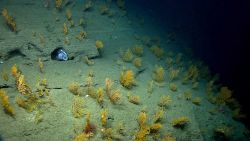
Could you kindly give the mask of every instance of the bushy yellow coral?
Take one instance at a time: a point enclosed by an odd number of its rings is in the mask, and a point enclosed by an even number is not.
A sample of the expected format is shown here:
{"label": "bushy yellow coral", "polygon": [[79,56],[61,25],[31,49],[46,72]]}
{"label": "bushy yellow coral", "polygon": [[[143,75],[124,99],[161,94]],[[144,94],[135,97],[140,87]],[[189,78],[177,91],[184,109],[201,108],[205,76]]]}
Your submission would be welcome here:
{"label": "bushy yellow coral", "polygon": [[10,116],[14,116],[14,110],[12,106],[10,105],[9,98],[4,90],[0,89],[0,98],[1,104],[3,107],[6,113],[10,115]]}
{"label": "bushy yellow coral", "polygon": [[23,95],[29,96],[32,95],[32,91],[30,87],[29,87],[25,81],[24,76],[25,75],[20,74],[22,75],[19,75],[16,79],[16,86],[18,91]]}
{"label": "bushy yellow coral", "polygon": [[17,32],[17,27],[16,22],[15,22],[13,17],[9,15],[8,11],[5,7],[2,11],[2,15],[4,18],[6,23],[10,29],[12,31]]}
{"label": "bushy yellow coral", "polygon": [[96,40],[95,44],[97,49],[102,49],[104,46],[103,42],[100,40]]}
{"label": "bushy yellow coral", "polygon": [[98,98],[96,98],[98,103],[101,105],[103,104],[104,99],[103,88],[99,87],[101,88],[98,88],[96,93],[97,97]]}
{"label": "bushy yellow coral", "polygon": [[172,126],[177,127],[183,127],[185,125],[189,122],[189,118],[185,116],[181,116],[183,117],[179,117],[172,120]]}
{"label": "bushy yellow coral", "polygon": [[136,58],[133,60],[133,64],[138,68],[140,68],[142,65],[142,59],[140,58]]}
{"label": "bushy yellow coral", "polygon": [[104,4],[100,6],[99,10],[101,15],[109,14],[109,7],[105,4]]}
{"label": "bushy yellow coral", "polygon": [[163,95],[165,96],[161,96],[160,99],[159,103],[157,104],[161,107],[164,107],[170,104],[172,100],[171,101],[171,97],[168,95]]}
{"label": "bushy yellow coral", "polygon": [[129,89],[132,88],[132,87],[135,83],[134,76],[134,72],[132,70],[128,70],[126,71],[121,73],[120,78],[120,82],[122,86]]}
{"label": "bushy yellow coral", "polygon": [[137,120],[139,125],[141,128],[145,126],[146,124],[147,116],[146,112],[142,111],[139,113],[138,119],[139,120]]}
{"label": "bushy yellow coral", "polygon": [[135,45],[132,50],[134,54],[138,56],[142,56],[143,54],[143,46],[141,45]]}
{"label": "bushy yellow coral", "polygon": [[140,97],[138,96],[133,95],[129,94],[128,93],[128,97],[127,95],[129,102],[130,102],[134,104],[139,105],[140,103]]}
{"label": "bushy yellow coral", "polygon": [[153,79],[157,82],[161,82],[165,80],[165,71],[163,67],[161,66],[157,66],[154,71],[153,74]]}
{"label": "bushy yellow coral", "polygon": [[62,7],[62,0],[55,0],[55,5],[57,9],[61,9]]}
{"label": "bushy yellow coral", "polygon": [[107,118],[108,111],[107,113],[107,109],[105,109],[101,111],[101,122],[102,126],[106,126],[108,117]]}
{"label": "bushy yellow coral", "polygon": [[152,52],[157,58],[161,59],[163,57],[164,53],[165,53],[163,49],[158,46],[154,45],[150,48]]}
{"label": "bushy yellow coral", "polygon": [[68,20],[71,20],[72,18],[72,11],[69,9],[67,9],[66,12],[66,16]]}
{"label": "bushy yellow coral", "polygon": [[84,101],[81,97],[77,96],[75,98],[74,96],[72,107],[72,113],[75,118],[79,118],[83,116],[84,108],[83,110]]}
{"label": "bushy yellow coral", "polygon": [[121,95],[119,90],[114,90],[114,92],[113,90],[109,96],[110,101],[114,104],[117,104],[121,98]]}
{"label": "bushy yellow coral", "polygon": [[219,94],[216,98],[216,103],[219,104],[226,104],[226,102],[230,101],[230,100],[232,97],[232,92],[229,88],[228,90],[228,87],[221,87]]}
{"label": "bushy yellow coral", "polygon": [[11,72],[13,77],[16,78],[21,74],[19,72],[16,64],[14,64],[11,68]]}
{"label": "bushy yellow coral", "polygon": [[155,133],[159,131],[163,126],[163,125],[159,123],[155,123],[151,125],[150,126],[150,133]]}
{"label": "bushy yellow coral", "polygon": [[123,55],[122,57],[123,61],[127,62],[131,62],[133,58],[133,55],[130,49],[128,49]]}
{"label": "bushy yellow coral", "polygon": [[80,88],[80,84],[76,82],[73,82],[69,84],[68,89],[72,94],[77,95],[81,95],[82,91]]}

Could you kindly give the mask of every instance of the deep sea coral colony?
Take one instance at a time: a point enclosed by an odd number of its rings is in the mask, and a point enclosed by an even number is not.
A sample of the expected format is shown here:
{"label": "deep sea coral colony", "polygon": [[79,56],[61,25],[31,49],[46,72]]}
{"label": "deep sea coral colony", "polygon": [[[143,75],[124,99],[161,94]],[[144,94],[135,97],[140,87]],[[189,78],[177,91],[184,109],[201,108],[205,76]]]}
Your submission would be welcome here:
{"label": "deep sea coral colony", "polygon": [[4,18],[7,25],[10,29],[11,31],[16,32],[17,32],[17,27],[16,22],[15,22],[13,17],[9,15],[9,13],[7,9],[5,7],[2,11],[2,15]]}
{"label": "deep sea coral colony", "polygon": [[[85,123],[78,131],[78,127],[74,127],[75,141],[84,141],[100,133],[101,135],[100,140],[122,140],[121,138],[132,134],[132,139],[136,141],[144,141],[149,139],[158,140],[162,137],[162,141],[175,141],[176,139],[168,130],[163,137],[162,129],[168,126],[166,122],[166,114],[172,103],[177,102],[172,94],[156,95],[159,99],[153,114],[143,108],[138,114],[136,130],[131,132],[125,128],[126,123],[121,122],[117,123],[116,129],[111,122],[112,117],[107,105],[111,103],[112,106],[122,105],[123,101],[123,91],[128,91],[127,96],[128,104],[137,107],[153,105],[146,105],[140,96],[135,94],[134,88],[142,83],[136,83],[137,76],[142,73],[147,69],[142,62],[145,55],[144,51],[151,51],[158,63],[153,70],[150,71],[151,77],[147,84],[147,88],[148,98],[150,98],[158,91],[155,89],[163,89],[167,88],[172,93],[183,93],[178,96],[178,100],[183,99],[195,106],[202,107],[202,99],[200,95],[193,98],[193,92],[199,89],[201,79],[207,80],[206,89],[205,91],[207,100],[211,103],[219,107],[228,105],[231,109],[233,114],[233,118],[238,119],[245,117],[241,113],[239,104],[232,96],[232,91],[227,87],[221,87],[218,91],[215,85],[215,79],[210,76],[209,72],[205,66],[201,64],[192,62],[183,64],[183,56],[180,52],[176,55],[171,51],[166,53],[160,45],[160,39],[146,36],[142,37],[134,36],[139,43],[128,49],[120,54],[120,58],[124,64],[128,64],[132,62],[135,67],[135,70],[131,68],[126,69],[124,65],[119,77],[117,76],[118,80],[113,80],[106,78],[104,82],[98,85],[97,90],[95,86],[93,73],[89,73],[84,85],[77,82],[71,82],[67,87],[69,92],[73,94],[71,110],[72,115],[76,120],[85,117]],[[53,106],[53,102],[49,99],[50,93],[46,79],[40,79],[37,84],[35,90],[28,85],[26,78],[15,63],[10,70],[15,81],[15,86],[20,95],[15,98],[16,104],[30,113],[34,111],[42,111],[43,104],[49,104]],[[192,122],[189,116],[181,115],[174,115],[169,127],[172,125],[173,129],[187,129]],[[91,114],[86,107],[86,102],[83,97],[92,97],[100,107],[99,122],[91,119]],[[13,117],[17,114],[16,113],[5,90],[0,89],[0,101],[5,113]],[[67,21],[63,23],[63,28],[62,32],[65,38],[64,43],[70,45],[69,37],[70,29],[75,26],[74,22],[72,18],[72,13],[71,9],[66,9],[66,17]],[[10,16],[7,9],[2,9],[2,15],[11,31],[17,32],[16,24],[13,17]],[[99,11],[102,16],[107,14],[110,19],[113,15],[111,7],[112,0],[108,0],[105,4],[100,5]],[[79,42],[87,38],[87,33],[83,29],[86,25],[85,19],[81,18],[78,23],[82,30],[76,38]],[[91,0],[86,0],[83,5],[83,12],[89,12],[93,10],[96,3]],[[104,46],[104,41],[98,38],[94,45],[102,57]],[[225,136],[229,135],[229,128],[224,126],[219,126],[214,129],[216,133],[221,133],[226,132]],[[116,0],[116,4],[123,13],[126,13],[125,0]],[[62,0],[55,0],[55,8],[62,12],[65,8]],[[45,74],[44,63],[40,57],[38,63],[40,73]],[[87,55],[82,58],[89,67],[95,64],[93,60],[90,60]],[[42,122],[41,112],[38,112],[36,123]],[[182,87],[188,88],[183,92],[177,88],[181,85],[177,82],[181,80]],[[116,81],[121,87],[121,89],[115,88]],[[6,75],[2,75],[5,81],[9,79]],[[166,64],[162,63],[165,58]],[[172,42],[174,37],[170,36]]]}

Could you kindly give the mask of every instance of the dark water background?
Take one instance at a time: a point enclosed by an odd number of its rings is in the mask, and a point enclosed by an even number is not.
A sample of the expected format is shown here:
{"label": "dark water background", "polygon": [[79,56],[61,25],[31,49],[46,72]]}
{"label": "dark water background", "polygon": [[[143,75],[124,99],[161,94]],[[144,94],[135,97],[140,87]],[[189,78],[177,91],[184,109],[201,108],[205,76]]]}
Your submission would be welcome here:
{"label": "dark water background", "polygon": [[[214,74],[218,73],[220,77],[220,83],[223,85],[228,87],[233,90],[233,95],[243,106],[243,110],[246,114],[250,115],[249,109],[248,109],[250,101],[247,97],[250,96],[250,51],[250,0],[137,0],[128,2],[131,3],[136,4],[138,8],[145,9],[145,11],[150,11],[151,16],[157,19],[157,22],[162,25],[162,27],[174,26],[175,25],[187,32],[187,34],[190,38],[190,45],[193,49],[196,57],[200,58],[207,63]],[[249,118],[243,121],[250,127],[250,121]]]}

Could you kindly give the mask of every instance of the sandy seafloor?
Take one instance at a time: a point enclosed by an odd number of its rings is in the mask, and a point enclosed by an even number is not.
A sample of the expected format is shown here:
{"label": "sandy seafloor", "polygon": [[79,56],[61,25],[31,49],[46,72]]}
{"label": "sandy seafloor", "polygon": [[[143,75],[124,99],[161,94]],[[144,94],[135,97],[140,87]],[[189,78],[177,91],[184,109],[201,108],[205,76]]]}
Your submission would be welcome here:
{"label": "sandy seafloor", "polygon": [[[93,80],[96,88],[101,87],[105,88],[105,79],[109,78],[114,81],[113,89],[120,89],[122,97],[119,104],[111,104],[106,95],[103,104],[108,110],[108,116],[113,118],[108,121],[108,126],[112,128],[114,136],[113,140],[133,140],[138,127],[137,119],[140,111],[142,110],[146,111],[148,118],[146,123],[151,124],[154,113],[159,108],[158,103],[161,95],[169,95],[172,101],[166,109],[162,121],[163,127],[159,132],[159,136],[156,140],[161,140],[166,133],[170,133],[175,137],[177,141],[210,141],[214,140],[214,128],[225,125],[230,126],[232,130],[229,136],[229,140],[235,140],[239,141],[248,140],[245,133],[247,132],[243,124],[233,119],[228,109],[223,112],[218,111],[213,114],[207,112],[217,106],[210,103],[205,96],[205,87],[208,80],[200,79],[200,84],[198,89],[191,89],[191,84],[184,85],[181,83],[182,77],[187,68],[187,64],[191,61],[196,62],[190,53],[184,50],[189,46],[189,41],[183,34],[182,30],[175,29],[174,26],[162,27],[155,20],[147,11],[141,11],[132,5],[127,6],[126,13],[118,8],[115,1],[111,3],[110,8],[115,14],[111,17],[100,14],[99,7],[105,1],[95,1],[93,6],[89,11],[83,12],[83,4],[77,1],[75,5],[71,4],[60,11],[56,10],[52,0],[49,8],[44,8],[42,1],[22,0],[24,1],[12,0],[5,1],[0,0],[0,9],[7,8],[10,14],[15,17],[17,27],[20,31],[16,34],[10,31],[6,25],[2,16],[0,19],[0,52],[2,64],[0,64],[1,73],[6,72],[10,75],[8,82],[0,78],[0,84],[12,86],[12,88],[5,88],[11,104],[14,108],[15,114],[14,118],[6,114],[1,106],[0,111],[0,132],[1,140],[6,141],[65,141],[74,140],[76,133],[82,132],[85,124],[85,117],[78,118],[74,118],[72,114],[72,104],[74,95],[67,89],[68,85],[72,82],[77,82],[84,86],[90,70],[94,72]],[[48,87],[60,87],[63,89],[51,89],[49,96],[55,105],[44,104],[41,108],[42,114],[42,121],[36,124],[35,121],[36,110],[31,113],[29,113],[15,103],[15,97],[21,95],[15,87],[15,81],[11,74],[11,68],[15,63],[23,74],[28,85],[35,91],[37,81],[41,78],[47,79]],[[120,53],[137,44],[143,44],[144,50],[142,58],[142,68],[146,70],[135,78],[136,84],[132,89],[127,89],[121,86],[119,82],[120,75],[123,69],[132,69],[135,73],[139,70],[131,63],[123,62]],[[101,133],[101,129],[100,114],[101,108],[94,98],[83,96],[81,96],[84,100],[84,110],[90,112],[91,116],[91,122],[95,124],[97,128],[94,136],[89,139],[94,141],[103,140]],[[168,52],[173,52],[172,58],[175,59],[178,53],[183,53],[182,64],[182,70],[174,83],[176,83],[178,88],[177,92],[172,92],[169,88],[169,67],[166,63],[166,58],[172,55]],[[165,79],[161,87],[155,84],[152,95],[149,97],[147,91],[148,84],[151,80],[155,65],[162,65],[165,69]],[[50,58],[50,52],[54,49],[60,46],[64,47],[71,55],[78,52],[83,52],[73,60],[65,61],[52,61]],[[160,45],[165,51],[164,59],[159,59],[153,55],[148,46],[141,39],[144,37],[155,38],[160,37]],[[89,48],[90,53],[96,53],[94,43],[97,39],[102,40],[104,44],[103,53],[102,57],[93,59],[94,65],[89,66],[81,58],[87,54]],[[69,29],[69,35],[64,35],[63,30],[63,23],[67,21],[65,14],[67,8],[72,10],[72,18],[75,22],[75,26]],[[190,119],[184,129],[172,127],[171,120],[181,116],[186,116]],[[188,90],[192,91],[193,97],[200,96],[202,101],[200,106],[194,104],[190,101],[184,99],[183,93]],[[4,60],[4,55],[16,48],[20,49],[27,57],[16,55]],[[128,92],[134,95],[140,96],[141,101],[139,105],[132,104],[127,99]],[[87,38],[82,41],[80,41],[75,38],[79,33],[83,28],[87,33]],[[125,134],[121,135],[116,132],[116,126],[122,122],[125,126]],[[37,59],[41,57],[44,62],[44,73],[40,73]],[[82,16],[86,21],[86,27],[77,26],[78,22]],[[29,50],[25,47],[29,42],[37,45]],[[70,39],[70,45],[64,44],[65,36]],[[146,136],[146,140],[154,140],[152,134]],[[172,34],[176,35],[172,41],[169,36]],[[41,43],[40,37],[44,37],[45,41]],[[157,40],[150,44],[158,44]]]}

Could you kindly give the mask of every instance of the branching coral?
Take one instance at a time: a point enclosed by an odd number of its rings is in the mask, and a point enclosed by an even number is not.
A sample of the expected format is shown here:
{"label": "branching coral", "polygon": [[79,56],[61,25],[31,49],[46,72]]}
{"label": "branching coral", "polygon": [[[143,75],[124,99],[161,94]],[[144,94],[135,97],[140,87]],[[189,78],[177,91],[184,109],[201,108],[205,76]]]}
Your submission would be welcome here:
{"label": "branching coral", "polygon": [[127,70],[127,71],[121,73],[120,78],[120,82],[122,86],[129,89],[132,88],[133,85],[135,85],[134,74],[135,73],[131,70]]}
{"label": "branching coral", "polygon": [[229,87],[221,87],[219,94],[216,98],[216,103],[219,104],[226,104],[226,102],[227,102],[231,99],[232,95],[232,91],[229,89],[227,88]]}
{"label": "branching coral", "polygon": [[158,104],[160,107],[164,107],[169,105],[172,100],[171,99],[169,95],[165,96],[166,95],[162,96],[161,95],[160,100]]}
{"label": "branching coral", "polygon": [[75,82],[73,82],[69,84],[68,89],[72,94],[77,95],[81,95],[82,91],[80,88],[80,87],[79,83]]}
{"label": "branching coral", "polygon": [[19,72],[16,64],[15,64],[11,67],[11,71],[12,75],[15,79],[20,75],[20,72]]}
{"label": "branching coral", "polygon": [[55,0],[55,6],[57,9],[61,9],[62,7],[62,0]]}
{"label": "branching coral", "polygon": [[66,18],[70,21],[72,18],[72,11],[69,9],[67,9],[66,12]]}
{"label": "branching coral", "polygon": [[125,51],[122,57],[123,61],[127,62],[131,62],[133,58],[133,55],[130,49],[127,49],[126,53]]}
{"label": "branching coral", "polygon": [[113,84],[112,80],[108,78],[105,79],[105,84],[106,88],[105,88],[107,96],[111,95],[111,88]]}
{"label": "branching coral", "polygon": [[12,31],[17,32],[17,27],[16,22],[15,22],[13,17],[9,15],[8,11],[5,7],[2,11],[2,15],[4,18],[6,23],[10,29]]}
{"label": "branching coral", "polygon": [[69,32],[68,27],[66,23],[64,23],[63,26],[63,32],[66,36]]}
{"label": "branching coral", "polygon": [[81,97],[77,96],[75,98],[74,96],[72,107],[72,113],[75,118],[79,118],[83,116],[84,109],[83,111],[83,109],[84,101]]}
{"label": "branching coral", "polygon": [[96,93],[97,97],[98,98],[96,98],[98,103],[101,105],[103,105],[104,98],[103,89],[104,88],[98,88]]}
{"label": "branching coral", "polygon": [[128,94],[127,98],[128,96],[128,101],[134,104],[139,105],[140,103],[140,97],[138,96],[133,95],[129,94]]}
{"label": "branching coral", "polygon": [[160,59],[163,58],[164,53],[165,53],[163,49],[155,45],[150,48],[153,53],[156,57]]}
{"label": "branching coral", "polygon": [[110,101],[114,104],[116,104],[120,101],[121,97],[120,91],[119,90],[115,90],[110,92],[112,93],[109,95],[109,97]]}
{"label": "branching coral", "polygon": [[10,115],[10,116],[14,116],[15,115],[13,107],[10,105],[9,98],[4,90],[0,89],[0,98],[1,104],[3,107],[6,113]]}
{"label": "branching coral", "polygon": [[142,59],[140,58],[136,58],[133,60],[133,64],[138,68],[140,68],[142,65]]}
{"label": "branching coral", "polygon": [[141,45],[135,45],[132,50],[134,54],[140,57],[143,55],[143,46]]}
{"label": "branching coral", "polygon": [[42,79],[40,80],[39,80],[36,86],[36,90],[37,88],[36,92],[39,97],[49,96],[49,92],[50,90],[48,88],[47,80],[46,79]]}
{"label": "branching coral", "polygon": [[44,64],[41,58],[39,58],[38,61],[38,66],[41,73],[44,73]]}
{"label": "branching coral", "polygon": [[105,4],[104,4],[100,6],[99,10],[101,15],[109,14],[109,7]]}
{"label": "branching coral", "polygon": [[107,125],[107,121],[108,117],[107,116],[108,112],[107,109],[105,109],[101,111],[101,122],[102,126],[106,126]]}
{"label": "branching coral", "polygon": [[154,123],[157,122],[161,121],[164,116],[165,113],[162,107],[161,109],[160,109],[157,111],[156,112],[154,115],[153,120]]}
{"label": "branching coral", "polygon": [[172,120],[172,126],[174,127],[178,127],[182,128],[189,122],[189,118],[185,116],[181,116],[183,117],[179,117]]}
{"label": "branching coral", "polygon": [[139,113],[139,114],[137,122],[138,122],[140,128],[141,126],[141,128],[144,127],[145,127],[147,118],[147,116],[146,112],[142,111]]}
{"label": "branching coral", "polygon": [[102,49],[104,46],[103,42],[100,40],[96,40],[95,45],[97,49]]}
{"label": "branching coral", "polygon": [[23,95],[29,96],[32,95],[32,91],[30,87],[29,87],[25,81],[24,76],[25,75],[20,74],[22,75],[19,75],[16,79],[16,86],[18,91]]}
{"label": "branching coral", "polygon": [[153,79],[157,82],[163,82],[165,79],[165,71],[163,67],[161,66],[156,66],[156,67],[153,73]]}
{"label": "branching coral", "polygon": [[163,125],[159,123],[155,123],[151,125],[150,126],[150,133],[157,133],[163,126]]}
{"label": "branching coral", "polygon": [[169,86],[170,90],[174,92],[176,92],[178,89],[176,84],[174,83],[170,83]]}
{"label": "branching coral", "polygon": [[81,41],[86,38],[87,38],[87,32],[82,30],[83,31],[80,31],[79,35],[76,36],[76,40],[77,38],[80,42]]}

